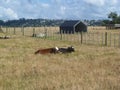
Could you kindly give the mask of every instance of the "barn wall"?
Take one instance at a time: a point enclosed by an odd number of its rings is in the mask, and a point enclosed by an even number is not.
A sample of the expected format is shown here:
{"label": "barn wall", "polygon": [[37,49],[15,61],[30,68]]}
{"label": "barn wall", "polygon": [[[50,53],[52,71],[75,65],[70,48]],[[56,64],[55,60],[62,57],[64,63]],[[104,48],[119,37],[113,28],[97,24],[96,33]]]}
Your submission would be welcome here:
{"label": "barn wall", "polygon": [[60,33],[70,33],[68,34],[73,33],[74,33],[74,31],[73,27],[60,27]]}
{"label": "barn wall", "polygon": [[77,21],[76,23],[71,21],[64,23],[60,26],[60,33],[68,33],[71,34],[69,33],[82,32],[87,32],[87,26],[82,22]]}

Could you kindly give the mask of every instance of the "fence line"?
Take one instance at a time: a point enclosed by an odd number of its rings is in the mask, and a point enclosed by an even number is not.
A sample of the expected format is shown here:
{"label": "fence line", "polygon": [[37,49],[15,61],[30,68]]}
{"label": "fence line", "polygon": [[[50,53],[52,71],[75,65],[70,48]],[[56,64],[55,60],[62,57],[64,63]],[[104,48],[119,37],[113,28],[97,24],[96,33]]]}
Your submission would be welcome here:
{"label": "fence line", "polygon": [[59,33],[59,28],[55,27],[22,27],[20,28],[16,27],[10,28],[12,27],[4,27],[2,28],[5,33],[7,34],[16,35],[31,36],[36,37],[37,34],[39,37],[40,38],[55,40],[60,40],[64,41],[77,42],[81,44],[87,44],[98,45],[105,46],[120,47],[120,33],[103,32],[99,32],[89,31],[85,33],[83,32],[72,34],[64,32],[63,33]]}

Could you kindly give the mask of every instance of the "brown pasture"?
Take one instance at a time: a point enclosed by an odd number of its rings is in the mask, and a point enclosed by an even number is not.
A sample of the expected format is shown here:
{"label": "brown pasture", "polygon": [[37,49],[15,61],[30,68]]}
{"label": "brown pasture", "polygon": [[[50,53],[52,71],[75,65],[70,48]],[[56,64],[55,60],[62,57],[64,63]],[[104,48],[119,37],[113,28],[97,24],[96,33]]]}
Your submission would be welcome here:
{"label": "brown pasture", "polygon": [[[20,30],[22,29],[18,28],[18,30],[15,35],[14,33],[9,31],[9,29],[7,34],[12,36],[11,39],[5,39],[7,40],[0,39],[0,90],[119,90],[120,88],[120,84],[119,86],[120,80],[120,49],[118,48],[102,46],[91,45],[81,44],[77,42],[72,42],[61,40],[39,38],[35,38],[31,37],[33,28],[29,27],[25,28],[27,35],[23,35]],[[34,53],[37,49],[42,48],[48,48],[57,46],[60,47],[66,47],[70,45],[73,45],[75,48],[75,52],[68,54],[52,54],[44,55],[38,54],[40,55],[34,55]],[[118,33],[120,32],[116,30],[114,31],[109,30],[108,32],[110,32],[114,33],[114,32]],[[107,30],[91,30],[94,31],[98,31],[103,32]],[[52,27],[50,29],[56,31],[56,29]],[[63,36],[67,39],[69,37],[65,36]],[[30,33],[29,29],[32,29]],[[28,31],[29,31],[29,35],[27,32]],[[39,32],[39,28],[37,28],[38,30]],[[6,31],[5,27],[4,30]]]}

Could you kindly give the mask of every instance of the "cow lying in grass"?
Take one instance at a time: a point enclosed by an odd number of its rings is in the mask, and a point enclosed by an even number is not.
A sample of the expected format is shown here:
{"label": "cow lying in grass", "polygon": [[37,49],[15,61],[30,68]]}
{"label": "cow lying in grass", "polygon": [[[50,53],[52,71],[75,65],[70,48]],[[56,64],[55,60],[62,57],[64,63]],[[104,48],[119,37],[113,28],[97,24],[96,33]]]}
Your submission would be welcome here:
{"label": "cow lying in grass", "polygon": [[35,54],[45,54],[52,53],[50,54],[63,53],[70,53],[75,51],[74,48],[75,47],[70,46],[72,47],[62,48],[57,48],[59,47],[52,48],[40,49],[35,52]]}
{"label": "cow lying in grass", "polygon": [[64,53],[70,53],[75,51],[74,47],[70,46],[72,47],[63,48],[59,48],[59,52]]}

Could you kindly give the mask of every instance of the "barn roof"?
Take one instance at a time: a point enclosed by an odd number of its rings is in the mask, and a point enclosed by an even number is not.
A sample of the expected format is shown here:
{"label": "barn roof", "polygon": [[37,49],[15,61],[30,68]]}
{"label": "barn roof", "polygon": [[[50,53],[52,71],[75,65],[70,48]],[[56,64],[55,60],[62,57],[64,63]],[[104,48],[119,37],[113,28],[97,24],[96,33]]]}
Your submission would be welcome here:
{"label": "barn roof", "polygon": [[79,20],[68,20],[70,21],[65,21],[62,25],[61,23],[61,27],[72,27],[76,25],[76,24],[80,22]]}

